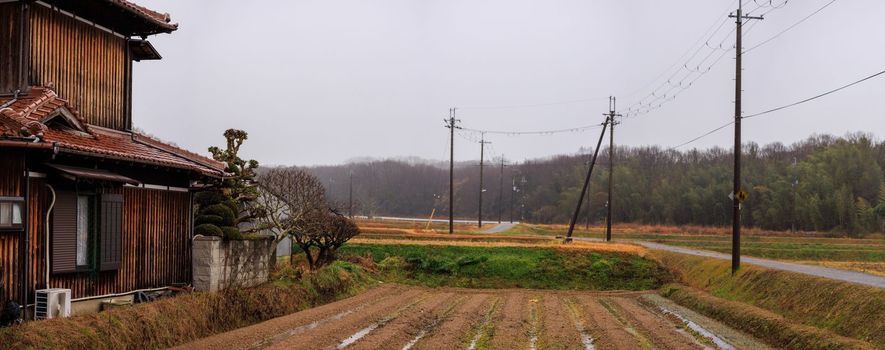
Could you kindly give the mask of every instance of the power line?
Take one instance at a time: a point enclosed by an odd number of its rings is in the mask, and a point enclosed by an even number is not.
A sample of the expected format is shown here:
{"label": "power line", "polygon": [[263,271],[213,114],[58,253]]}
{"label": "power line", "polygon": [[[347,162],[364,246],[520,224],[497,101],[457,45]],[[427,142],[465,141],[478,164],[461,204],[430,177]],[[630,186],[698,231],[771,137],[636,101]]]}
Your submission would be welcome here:
{"label": "power line", "polygon": [[466,128],[462,128],[462,130],[476,133],[495,134],[511,136],[526,135],[550,135],[569,132],[581,132],[600,128],[604,124],[594,124],[590,125],[587,125],[569,128],[548,130],[528,131],[510,131],[490,130],[486,130]]}
{"label": "power line", "polygon": [[458,109],[463,110],[485,110],[508,109],[514,109],[560,105],[580,103],[587,102],[594,102],[604,100],[608,98],[607,96],[605,97],[597,97],[581,99],[553,102],[542,103],[528,104],[506,105],[498,106],[482,106],[462,107],[458,107]]}
{"label": "power line", "polygon": [[[789,104],[757,113],[741,117],[744,119],[756,117],[795,106],[801,104],[820,98],[866,81],[885,74],[885,70],[879,72],[835,89],[827,91],[827,92]],[[702,134],[699,136],[675,146],[669,148],[668,150],[674,150],[699,140],[731,125],[734,124],[734,120],[727,123]]]}
{"label": "power line", "polygon": [[743,119],[751,118],[763,115],[791,107],[811,101],[828,95],[839,91],[858,84],[867,80],[869,80],[879,76],[885,74],[885,70],[879,72],[866,77],[835,89],[828,91],[812,97],[779,107],[771,109],[761,112],[749,115],[742,118]]}
{"label": "power line", "polygon": [[796,27],[823,10],[832,4],[837,0],[831,0],[823,6],[819,8],[815,11],[803,18],[797,22],[771,37],[743,51],[743,53],[747,53],[759,47],[764,45]]}

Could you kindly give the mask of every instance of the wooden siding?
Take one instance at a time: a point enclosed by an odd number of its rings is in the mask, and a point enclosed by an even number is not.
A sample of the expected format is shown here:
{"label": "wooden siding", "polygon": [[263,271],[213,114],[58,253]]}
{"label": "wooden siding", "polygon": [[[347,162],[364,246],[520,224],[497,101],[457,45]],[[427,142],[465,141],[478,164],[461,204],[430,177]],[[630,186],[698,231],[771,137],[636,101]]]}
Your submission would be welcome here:
{"label": "wooden siding", "polygon": [[[21,233],[17,231],[0,231],[0,297],[4,298],[3,302],[7,299],[19,300],[20,292],[20,261],[19,242]],[[20,197],[24,195],[24,191],[22,177],[24,169],[24,156],[19,152],[0,148],[0,196]]]}
{"label": "wooden siding", "polygon": [[21,70],[21,60],[20,56],[21,52],[21,21],[19,20],[21,13],[21,3],[0,3],[0,93],[10,93],[21,88],[23,84],[24,76],[20,74]]}
{"label": "wooden siding", "polygon": [[[118,193],[124,196],[123,211],[121,263],[118,270],[109,271],[50,274],[49,287],[72,288],[73,297],[77,298],[129,292],[133,290],[168,286],[175,283],[191,283],[190,210],[190,194],[186,193],[125,187],[102,191],[106,193]],[[33,302],[33,290],[46,288],[46,215],[51,197],[43,178],[31,178],[30,182],[29,225],[29,302]],[[3,283],[4,297],[18,300],[21,292],[19,287],[21,264],[18,232],[0,232],[0,277]],[[21,187],[16,185],[13,192],[1,192],[10,195],[21,195]],[[6,178],[8,168],[3,167],[4,171],[0,172],[0,179]],[[4,166],[10,163],[5,154],[0,159]],[[0,186],[4,186],[8,181],[0,181]],[[8,187],[0,187],[1,191]]]}
{"label": "wooden siding", "polygon": [[36,4],[30,7],[29,33],[30,37],[30,60],[29,76],[31,85],[43,85],[51,82],[60,96],[70,101],[88,123],[120,130],[127,128],[125,115],[127,90],[126,71],[127,65],[126,58],[127,44],[125,39],[89,25],[57,11]]}

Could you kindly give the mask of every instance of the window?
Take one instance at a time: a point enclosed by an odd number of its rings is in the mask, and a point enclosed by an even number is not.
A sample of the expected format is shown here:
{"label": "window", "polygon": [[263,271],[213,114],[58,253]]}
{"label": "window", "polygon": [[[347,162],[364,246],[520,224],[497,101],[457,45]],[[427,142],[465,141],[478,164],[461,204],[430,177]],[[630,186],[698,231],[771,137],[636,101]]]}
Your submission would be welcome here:
{"label": "window", "polygon": [[56,202],[53,213],[51,268],[52,273],[63,273],[87,271],[103,271],[119,269],[121,260],[122,234],[122,220],[123,196],[119,194],[97,194],[59,190],[56,195]]}
{"label": "window", "polygon": [[77,212],[76,235],[76,265],[79,267],[89,267],[89,253],[90,231],[92,231],[92,217],[95,215],[91,209],[91,196],[81,195],[77,195]]}
{"label": "window", "polygon": [[0,230],[7,229],[12,229],[17,230],[22,229],[23,225],[23,217],[22,217],[24,205],[24,199],[20,197],[0,197]]}

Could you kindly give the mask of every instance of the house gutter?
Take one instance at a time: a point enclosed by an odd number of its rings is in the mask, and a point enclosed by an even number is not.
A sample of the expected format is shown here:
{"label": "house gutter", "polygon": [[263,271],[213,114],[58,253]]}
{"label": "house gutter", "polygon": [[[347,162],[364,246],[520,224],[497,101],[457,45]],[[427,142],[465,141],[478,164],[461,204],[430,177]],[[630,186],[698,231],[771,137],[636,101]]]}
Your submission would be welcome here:
{"label": "house gutter", "polygon": [[50,273],[50,216],[54,208],[56,200],[56,193],[53,187],[49,184],[45,182],[45,185],[50,191],[52,195],[52,199],[49,207],[46,214],[45,225],[45,247],[44,251],[45,259],[45,288],[49,289]]}

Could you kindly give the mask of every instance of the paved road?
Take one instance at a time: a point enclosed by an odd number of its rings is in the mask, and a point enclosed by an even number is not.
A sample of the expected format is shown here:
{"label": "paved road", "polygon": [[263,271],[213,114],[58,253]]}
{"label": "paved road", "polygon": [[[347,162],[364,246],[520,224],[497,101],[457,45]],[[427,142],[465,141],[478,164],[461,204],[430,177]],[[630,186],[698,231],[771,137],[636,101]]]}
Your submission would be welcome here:
{"label": "paved road", "polygon": [[[857,272],[811,265],[807,265],[745,256],[741,256],[742,263],[747,263],[773,269],[783,270],[836,280],[871,286],[885,289],[885,277]],[[731,261],[731,255],[715,252],[673,246],[657,243],[641,241],[630,241],[633,243],[639,244],[647,248],[718,259]],[[601,241],[600,239],[591,238],[575,237],[574,240]]]}
{"label": "paved road", "polygon": [[517,223],[500,223],[482,232],[487,233],[499,233],[507,231],[511,229],[515,226],[519,224]]}

